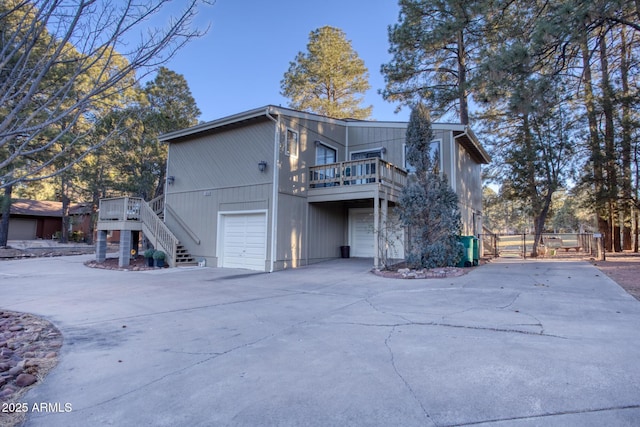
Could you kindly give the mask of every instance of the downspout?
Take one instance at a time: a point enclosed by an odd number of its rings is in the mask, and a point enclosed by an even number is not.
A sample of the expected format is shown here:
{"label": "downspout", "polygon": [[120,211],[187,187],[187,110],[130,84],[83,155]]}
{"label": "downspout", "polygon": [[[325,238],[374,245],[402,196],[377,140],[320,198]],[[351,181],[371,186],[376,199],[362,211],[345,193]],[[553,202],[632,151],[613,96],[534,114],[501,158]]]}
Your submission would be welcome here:
{"label": "downspout", "polygon": [[272,209],[271,216],[272,214],[271,229],[271,260],[269,272],[273,272],[276,259],[277,237],[277,222],[278,200],[278,173],[279,151],[280,116],[278,113],[278,119],[276,119],[270,115],[270,107],[267,107],[265,113],[267,117],[275,123],[274,149],[273,166],[273,180],[272,185],[273,189],[272,194]]}

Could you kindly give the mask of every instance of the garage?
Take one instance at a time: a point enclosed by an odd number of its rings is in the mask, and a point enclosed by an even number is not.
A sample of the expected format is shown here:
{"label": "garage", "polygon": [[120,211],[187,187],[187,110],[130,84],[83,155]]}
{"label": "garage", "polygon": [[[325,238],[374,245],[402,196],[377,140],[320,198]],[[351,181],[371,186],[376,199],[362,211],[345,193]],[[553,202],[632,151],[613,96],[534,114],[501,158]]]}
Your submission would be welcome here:
{"label": "garage", "polygon": [[267,231],[267,218],[265,211],[246,213],[219,213],[219,233],[220,239],[219,246],[221,257],[219,265],[226,268],[241,268],[261,271],[265,271]]}
{"label": "garage", "polygon": [[[349,210],[349,231],[351,251],[351,256],[356,257],[374,258],[374,213],[373,208],[358,208]],[[399,225],[399,217],[390,212],[387,232],[389,237],[385,239],[384,236],[379,243],[386,245],[387,256],[392,259],[400,259],[404,258],[404,231]]]}
{"label": "garage", "polygon": [[15,218],[10,218],[9,228],[8,233],[8,240],[32,240],[37,238],[37,219]]}

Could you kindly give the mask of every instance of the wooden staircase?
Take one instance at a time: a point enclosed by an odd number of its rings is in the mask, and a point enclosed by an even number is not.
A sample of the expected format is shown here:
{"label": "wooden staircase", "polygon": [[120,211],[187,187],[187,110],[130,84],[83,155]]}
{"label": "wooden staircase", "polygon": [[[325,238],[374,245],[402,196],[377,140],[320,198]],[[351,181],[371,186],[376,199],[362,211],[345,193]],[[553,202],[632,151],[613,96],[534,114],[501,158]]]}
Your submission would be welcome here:
{"label": "wooden staircase", "polygon": [[[148,241],[155,249],[165,252],[166,256],[165,261],[171,267],[195,264],[194,259],[164,222],[164,209],[170,210],[170,206],[164,206],[164,195],[147,202],[140,198],[130,197],[124,197],[108,199],[101,199],[97,227],[98,231],[118,230],[127,232],[134,231],[142,231]],[[187,228],[189,235],[199,245],[199,238],[191,230]],[[130,253],[127,251],[120,254],[123,259],[123,253],[128,257]]]}
{"label": "wooden staircase", "polygon": [[182,244],[178,243],[176,249],[175,262],[175,266],[195,265],[197,263],[194,259]]}
{"label": "wooden staircase", "polygon": [[[173,259],[170,265],[175,266],[195,265],[196,261],[184,246],[176,238],[175,245],[175,251]],[[157,217],[160,220],[164,222],[164,195],[161,195],[148,202],[148,205]]]}

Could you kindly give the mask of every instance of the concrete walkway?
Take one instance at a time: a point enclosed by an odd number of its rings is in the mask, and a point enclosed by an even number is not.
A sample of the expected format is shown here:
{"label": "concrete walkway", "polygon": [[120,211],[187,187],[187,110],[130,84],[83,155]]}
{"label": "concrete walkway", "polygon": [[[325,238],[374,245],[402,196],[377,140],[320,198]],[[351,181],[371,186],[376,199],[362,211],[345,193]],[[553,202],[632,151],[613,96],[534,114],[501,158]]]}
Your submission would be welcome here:
{"label": "concrete walkway", "polygon": [[35,313],[54,321],[65,337],[60,363],[25,399],[27,403],[71,403],[71,413],[29,413],[26,426],[284,426],[456,426],[637,426],[640,419],[640,304],[587,262],[501,261],[477,268],[460,278],[420,280],[387,280],[370,274],[368,260],[338,260],[295,270],[268,274],[209,268],[171,269],[143,272],[126,272],[89,269],[82,265],[91,256],[79,256],[0,262],[0,307]]}

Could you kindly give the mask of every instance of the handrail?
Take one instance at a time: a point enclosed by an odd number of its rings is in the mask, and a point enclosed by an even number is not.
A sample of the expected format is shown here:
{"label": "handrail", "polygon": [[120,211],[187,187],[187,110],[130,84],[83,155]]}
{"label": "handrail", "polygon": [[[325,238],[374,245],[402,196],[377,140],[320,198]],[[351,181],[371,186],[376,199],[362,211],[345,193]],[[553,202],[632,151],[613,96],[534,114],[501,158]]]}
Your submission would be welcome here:
{"label": "handrail", "polygon": [[199,238],[196,234],[180,217],[173,209],[170,205],[165,205],[166,211],[170,213],[176,221],[189,235],[194,242],[199,245],[201,242]]}
{"label": "handrail", "polygon": [[169,265],[174,266],[177,252],[178,240],[173,234],[162,220],[157,216],[152,207],[141,198],[125,197],[120,198],[102,199],[100,203],[99,216],[98,214],[99,221],[139,221],[142,223],[143,231],[150,239],[155,248],[163,250],[166,253]]}
{"label": "handrail", "polygon": [[157,215],[159,215],[163,212],[165,203],[165,200],[164,193],[148,202],[148,204]]}
{"label": "handrail", "polygon": [[311,166],[309,183],[311,188],[347,185],[357,185],[377,182],[381,182],[395,186],[404,187],[406,184],[407,172],[388,162],[379,158],[372,158],[359,160],[339,162],[321,165]]}
{"label": "handrail", "polygon": [[157,216],[153,210],[147,203],[143,203],[141,207],[141,212],[140,216],[143,224],[143,232],[147,229],[145,234],[154,236],[156,243],[156,248],[160,247],[166,252],[172,266],[175,262],[177,252],[178,240],[173,234],[162,220]]}

